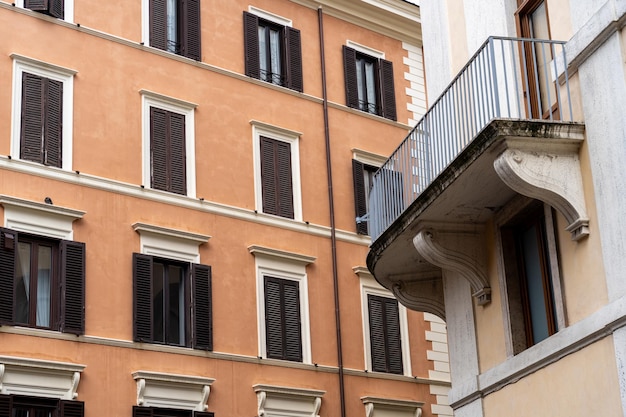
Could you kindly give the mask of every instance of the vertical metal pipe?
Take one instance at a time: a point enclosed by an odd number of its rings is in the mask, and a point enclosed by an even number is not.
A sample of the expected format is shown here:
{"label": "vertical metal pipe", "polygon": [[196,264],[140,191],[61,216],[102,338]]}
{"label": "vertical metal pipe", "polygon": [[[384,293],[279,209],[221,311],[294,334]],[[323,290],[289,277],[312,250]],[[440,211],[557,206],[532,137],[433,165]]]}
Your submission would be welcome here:
{"label": "vertical metal pipe", "polygon": [[327,87],[325,65],[324,30],[323,29],[323,13],[321,5],[318,9],[318,16],[321,66],[323,101],[324,132],[326,148],[326,156],[330,220],[332,268],[336,326],[337,350],[339,385],[340,409],[340,417],[346,417],[345,402],[344,375],[343,363],[340,311],[340,305],[338,277],[336,236],[333,189],[331,155],[328,108]]}

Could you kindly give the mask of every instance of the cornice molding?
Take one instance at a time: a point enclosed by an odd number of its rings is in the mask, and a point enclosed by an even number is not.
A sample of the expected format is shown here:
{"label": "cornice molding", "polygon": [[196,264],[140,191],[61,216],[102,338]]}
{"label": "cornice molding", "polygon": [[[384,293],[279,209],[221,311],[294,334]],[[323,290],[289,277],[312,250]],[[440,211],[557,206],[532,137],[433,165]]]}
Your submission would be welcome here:
{"label": "cornice molding", "polygon": [[272,248],[265,247],[257,245],[252,245],[248,247],[250,253],[256,256],[262,256],[279,259],[279,260],[286,261],[294,262],[305,266],[315,261],[316,257]]}
{"label": "cornice molding", "polygon": [[140,370],[132,373],[133,378],[137,383],[137,405],[149,407],[152,406],[159,407],[184,409],[200,411],[206,411],[210,392],[210,387],[216,379],[203,377],[164,373]]}

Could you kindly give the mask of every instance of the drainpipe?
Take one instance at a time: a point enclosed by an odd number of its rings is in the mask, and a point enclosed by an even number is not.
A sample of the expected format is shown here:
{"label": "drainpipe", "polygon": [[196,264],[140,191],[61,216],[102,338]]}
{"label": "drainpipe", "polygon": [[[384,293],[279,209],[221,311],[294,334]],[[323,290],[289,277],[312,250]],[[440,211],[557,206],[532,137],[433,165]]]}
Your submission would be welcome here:
{"label": "drainpipe", "polygon": [[327,89],[325,65],[324,31],[323,28],[323,13],[321,5],[318,10],[321,67],[323,102],[324,128],[326,151],[326,157],[330,219],[332,268],[336,326],[337,351],[339,386],[341,417],[346,417],[345,402],[344,377],[341,332],[340,307],[338,282],[337,259],[336,235],[332,176],[328,108]]}

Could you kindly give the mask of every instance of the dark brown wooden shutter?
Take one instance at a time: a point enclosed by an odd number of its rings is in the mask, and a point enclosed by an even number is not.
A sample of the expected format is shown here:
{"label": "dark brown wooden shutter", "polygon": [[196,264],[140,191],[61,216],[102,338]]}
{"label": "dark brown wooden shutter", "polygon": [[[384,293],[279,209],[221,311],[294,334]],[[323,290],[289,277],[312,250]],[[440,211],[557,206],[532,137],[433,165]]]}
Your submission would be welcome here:
{"label": "dark brown wooden shutter", "polygon": [[344,45],[343,48],[344,70],[346,97],[346,106],[359,109],[358,90],[356,63],[356,52],[355,50]]}
{"label": "dark brown wooden shutter", "polygon": [[194,417],[214,417],[214,413],[212,412],[206,412],[194,411]]}
{"label": "dark brown wooden shutter", "polygon": [[193,264],[192,268],[194,303],[193,307],[194,321],[194,343],[193,347],[198,349],[213,350],[212,319],[212,296],[211,273],[211,267],[206,265],[198,264]]}
{"label": "dark brown wooden shutter", "polygon": [[372,369],[373,371],[399,374],[403,374],[398,305],[396,300],[380,296],[368,295],[368,305]]}
{"label": "dark brown wooden shutter", "polygon": [[182,54],[187,57],[199,61],[201,60],[201,26],[200,17],[201,13],[200,4],[200,0],[182,0],[182,12],[183,18],[182,31]]}
{"label": "dark brown wooden shutter", "polygon": [[61,19],[65,18],[64,17],[64,0],[49,0],[50,4],[49,5],[49,14],[54,17]]}
{"label": "dark brown wooden shutter", "polygon": [[258,17],[245,11],[243,12],[244,30],[244,44],[245,66],[245,74],[248,76],[259,79],[260,77],[260,61],[259,50],[258,27]]}
{"label": "dark brown wooden shutter", "polygon": [[63,82],[49,79],[44,79],[45,92],[44,105],[45,116],[44,121],[44,158],[43,163],[48,166],[61,167],[62,131],[63,109]]}
{"label": "dark brown wooden shutter", "polygon": [[383,117],[396,121],[397,119],[396,113],[395,90],[394,85],[393,66],[392,62],[380,59],[380,70],[381,74],[380,78],[382,103]]}
{"label": "dark brown wooden shutter", "polygon": [[386,299],[385,307],[386,331],[386,344],[388,352],[388,372],[396,374],[403,374],[402,353],[399,317],[398,302],[394,299]]}
{"label": "dark brown wooden shutter", "polygon": [[14,297],[14,282],[17,242],[17,232],[9,229],[0,228],[0,323],[5,324],[11,324],[13,321]]}
{"label": "dark brown wooden shutter", "polygon": [[49,0],[24,0],[24,7],[35,11],[40,11],[47,12],[47,11],[49,7]]}
{"label": "dark brown wooden shutter", "polygon": [[[355,209],[355,214],[356,218],[364,216],[367,212],[366,195],[364,176],[364,164],[356,160],[352,160],[354,193]],[[357,233],[368,235],[368,224],[366,221],[356,222],[356,227]]]}
{"label": "dark brown wooden shutter", "polygon": [[57,18],[64,19],[64,0],[24,0],[24,7],[35,11],[39,11],[50,15]]}
{"label": "dark brown wooden shutter", "polygon": [[0,417],[12,417],[12,396],[10,395],[0,395]]}
{"label": "dark brown wooden shutter", "polygon": [[133,253],[133,282],[134,302],[133,306],[134,326],[134,341],[143,342],[152,342],[152,295],[151,291],[152,283],[152,273],[153,269],[152,264],[152,256],[137,253]]}
{"label": "dark brown wooden shutter", "polygon": [[21,111],[20,150],[20,157],[21,159],[43,163],[43,134],[44,112],[44,93],[43,78],[29,73],[24,72],[22,75],[22,106]]}
{"label": "dark brown wooden shutter", "polygon": [[152,417],[153,413],[152,408],[148,407],[133,406],[133,417]]}
{"label": "dark brown wooden shutter", "polygon": [[266,338],[266,354],[268,358],[279,359],[284,359],[284,340],[283,336],[284,328],[283,322],[281,288],[279,280],[271,277],[265,277],[264,290],[265,288],[265,316]]}
{"label": "dark brown wooden shutter", "polygon": [[263,212],[289,218],[294,218],[292,173],[291,162],[291,151],[289,143],[276,140],[264,137],[260,137],[261,159],[261,172]]}
{"label": "dark brown wooden shutter", "polygon": [[301,46],[301,35],[299,30],[289,27],[285,27],[286,47],[287,51],[286,55],[288,60],[287,65],[287,74],[288,88],[301,92],[303,91],[302,55]]}
{"label": "dark brown wooden shutter", "polygon": [[302,350],[299,293],[299,282],[272,277],[265,277],[265,314],[266,336],[266,353],[268,358],[302,361]]}
{"label": "dark brown wooden shutter", "polygon": [[284,302],[285,341],[285,359],[293,361],[302,361],[302,347],[301,330],[300,309],[299,284],[297,281],[283,280]]}
{"label": "dark brown wooden shutter", "polygon": [[168,112],[169,126],[168,130],[169,132],[169,165],[168,170],[170,174],[169,182],[168,191],[179,194],[186,195],[186,160],[185,137],[185,116],[179,113]]}
{"label": "dark brown wooden shutter", "polygon": [[168,118],[167,111],[159,108],[151,107],[150,112],[151,151],[151,188],[161,190],[167,191],[168,185],[168,154],[167,150],[168,146]]}
{"label": "dark brown wooden shutter", "polygon": [[80,242],[68,241],[62,241],[60,246],[61,252],[61,280],[62,284],[61,323],[60,328],[62,332],[71,333],[79,335],[84,333],[85,311],[85,244]]}
{"label": "dark brown wooden shutter", "polygon": [[84,417],[84,403],[81,401],[67,401],[61,400],[59,406],[60,404],[60,417]]}
{"label": "dark brown wooden shutter", "polygon": [[167,5],[166,0],[150,0],[149,12],[150,38],[150,46],[167,51]]}

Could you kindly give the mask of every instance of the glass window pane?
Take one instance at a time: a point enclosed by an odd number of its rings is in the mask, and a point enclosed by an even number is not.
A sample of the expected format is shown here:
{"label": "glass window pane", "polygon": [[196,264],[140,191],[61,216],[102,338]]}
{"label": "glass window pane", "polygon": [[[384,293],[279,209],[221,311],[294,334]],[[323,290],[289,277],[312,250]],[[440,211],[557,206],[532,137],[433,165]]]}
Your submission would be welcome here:
{"label": "glass window pane", "polygon": [[549,336],[548,318],[544,290],[540,250],[540,246],[538,242],[538,231],[535,225],[526,230],[521,237],[522,241],[524,264],[527,283],[527,290],[529,303],[531,323],[534,343],[537,343],[545,339]]}
{"label": "glass window pane", "polygon": [[259,46],[260,78],[265,81],[269,81],[268,74],[270,71],[268,64],[268,47],[267,42],[266,31],[269,29],[260,25],[258,29]]}
{"label": "glass window pane", "polygon": [[163,284],[165,277],[164,265],[154,262],[153,267],[152,299],[153,301],[153,340],[157,342],[165,342],[164,331],[164,291]]}
{"label": "glass window pane", "polygon": [[365,71],[367,98],[367,102],[368,106],[367,110],[368,112],[376,114],[376,97],[375,74],[375,67],[373,62],[366,62],[365,67]]}
{"label": "glass window pane", "polygon": [[171,52],[177,52],[178,35],[177,32],[177,21],[178,17],[177,10],[177,0],[167,0],[167,50]]}
{"label": "glass window pane", "polygon": [[365,75],[363,70],[364,64],[364,60],[361,58],[357,58],[356,64],[357,86],[358,99],[359,103],[359,108],[362,110],[366,110],[364,103],[366,102],[366,95],[364,77]]}
{"label": "glass window pane", "polygon": [[31,243],[18,242],[17,265],[16,277],[17,281],[16,286],[16,294],[15,321],[18,323],[29,324],[30,276],[31,252]]}
{"label": "glass window pane", "polygon": [[270,30],[270,41],[271,63],[271,69],[272,77],[271,82],[275,84],[281,84],[281,76],[282,72],[281,68],[280,37],[280,32],[276,30]]}
{"label": "glass window pane", "polygon": [[50,310],[51,288],[52,254],[52,247],[38,245],[37,285],[36,316],[36,326],[49,327],[50,325]]}

